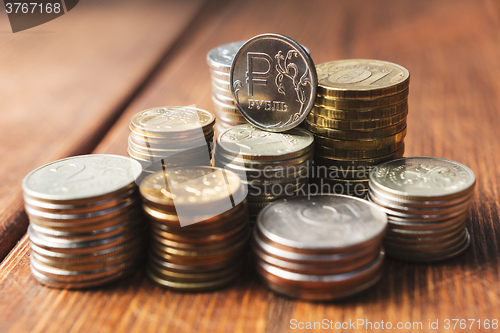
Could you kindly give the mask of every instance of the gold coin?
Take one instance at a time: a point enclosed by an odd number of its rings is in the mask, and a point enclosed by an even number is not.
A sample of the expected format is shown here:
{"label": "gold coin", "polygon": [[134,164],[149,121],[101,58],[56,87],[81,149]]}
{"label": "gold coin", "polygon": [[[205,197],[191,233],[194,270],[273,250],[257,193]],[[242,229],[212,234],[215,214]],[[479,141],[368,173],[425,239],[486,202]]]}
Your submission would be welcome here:
{"label": "gold coin", "polygon": [[309,113],[306,119],[311,123],[317,124],[318,126],[335,129],[344,130],[371,131],[391,126],[396,124],[407,118],[408,111],[407,109],[400,113],[390,117],[376,119],[356,121],[348,121],[331,119],[320,115],[315,115],[314,112]]}
{"label": "gold coin", "polygon": [[333,61],[317,65],[316,69],[318,77],[318,94],[330,97],[350,99],[372,99],[396,94],[407,89],[409,85],[410,74],[407,69],[399,65],[389,62],[377,60],[356,59]]}
{"label": "gold coin", "polygon": [[190,167],[188,168],[177,168],[165,170],[164,172],[158,172],[145,178],[140,185],[140,193],[146,200],[160,204],[169,206],[173,206],[175,201],[175,206],[182,205],[197,207],[204,206],[214,206],[221,202],[226,202],[231,195],[234,198],[241,198],[242,187],[240,178],[232,172],[224,169],[212,167]]}
{"label": "gold coin", "polygon": [[245,232],[236,239],[232,240],[232,242],[221,248],[215,249],[203,250],[205,249],[195,250],[187,250],[175,248],[171,246],[165,245],[159,242],[155,238],[151,244],[152,247],[166,254],[182,257],[189,259],[194,258],[200,260],[204,258],[212,258],[221,256],[226,254],[230,252],[236,251],[240,249],[246,245],[250,236],[250,232],[246,229]]}
{"label": "gold coin", "polygon": [[221,288],[229,284],[235,280],[239,276],[240,272],[239,271],[235,274],[218,280],[206,282],[186,283],[175,281],[171,281],[163,278],[157,275],[153,270],[147,269],[147,273],[150,278],[155,282],[163,286],[174,289],[178,290],[187,291],[206,291]]}
{"label": "gold coin", "polygon": [[343,99],[336,99],[324,97],[319,95],[316,97],[315,104],[316,106],[336,109],[351,110],[369,110],[379,108],[384,108],[398,104],[407,101],[408,95],[408,90],[399,93],[398,94],[376,99],[353,100]]}
{"label": "gold coin", "polygon": [[195,244],[201,244],[226,240],[236,235],[247,227],[247,223],[233,222],[234,224],[233,228],[227,230],[223,230],[219,233],[187,234],[173,233],[167,232],[159,228],[152,224],[151,227],[151,232],[159,236],[168,241],[172,241],[180,243]]}
{"label": "gold coin", "polygon": [[225,277],[232,276],[236,273],[241,271],[242,263],[230,266],[220,270],[202,273],[198,272],[192,273],[182,273],[173,271],[163,268],[151,261],[149,262],[148,268],[153,271],[155,275],[163,279],[171,281],[175,281],[184,283],[203,282],[203,281],[207,282],[215,280],[219,280]]}
{"label": "gold coin", "polygon": [[407,124],[406,118],[400,122],[388,127],[382,128],[372,131],[352,131],[340,130],[322,127],[310,122],[306,119],[304,122],[305,128],[311,131],[313,134],[325,137],[330,138],[349,141],[372,140],[388,137],[392,136],[405,129]]}
{"label": "gold coin", "polygon": [[343,110],[339,109],[322,107],[318,106],[314,106],[311,112],[315,115],[317,115],[332,119],[341,120],[346,120],[361,121],[363,120],[368,121],[372,119],[378,119],[383,118],[390,117],[405,111],[408,107],[408,103],[407,98],[400,103],[382,108],[378,108],[366,110]]}
{"label": "gold coin", "polygon": [[323,156],[315,155],[315,163],[318,165],[324,165],[328,167],[332,167],[349,168],[356,169],[360,167],[368,168],[372,168],[383,162],[397,158],[402,157],[404,153],[404,145],[393,153],[376,158],[372,159],[360,159],[356,160],[344,159],[339,159],[328,157]]}
{"label": "gold coin", "polygon": [[323,146],[319,144],[315,145],[315,153],[319,156],[328,156],[333,158],[346,159],[350,159],[354,160],[359,159],[375,158],[390,154],[400,149],[403,144],[403,141],[398,142],[398,143],[376,149],[368,150],[355,150],[335,149]]}
{"label": "gold coin", "polygon": [[396,144],[402,141],[406,137],[407,131],[406,126],[403,130],[393,135],[387,137],[369,140],[362,140],[350,141],[330,138],[319,135],[315,135],[315,143],[323,146],[335,149],[357,150],[361,150],[376,149],[387,146]]}
{"label": "gold coin", "polygon": [[162,231],[158,232],[152,229],[151,236],[155,244],[160,244],[167,247],[178,250],[187,251],[206,252],[220,250],[226,248],[230,246],[246,235],[249,231],[244,227],[236,233],[227,233],[224,238],[217,239],[213,238],[211,242],[189,242],[174,240],[167,239],[160,235]]}

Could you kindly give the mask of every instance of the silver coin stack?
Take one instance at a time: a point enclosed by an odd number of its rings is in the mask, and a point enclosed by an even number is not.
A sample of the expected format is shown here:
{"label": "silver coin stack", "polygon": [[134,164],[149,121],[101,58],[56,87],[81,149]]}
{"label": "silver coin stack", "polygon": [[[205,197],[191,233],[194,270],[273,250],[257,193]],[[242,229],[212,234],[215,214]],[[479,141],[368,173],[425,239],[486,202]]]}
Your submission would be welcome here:
{"label": "silver coin stack", "polygon": [[148,269],[149,277],[160,285],[179,290],[188,291],[210,290],[222,287],[235,280],[241,272],[250,235],[244,189],[238,176],[232,172],[210,167],[185,167],[181,169],[171,169],[147,176],[140,184],[140,190],[143,200],[143,207],[150,221],[151,235]]}
{"label": "silver coin stack", "polygon": [[218,135],[214,162],[216,166],[232,171],[240,176],[244,185],[248,187],[248,202],[250,218],[254,222],[261,209],[280,198],[307,193],[308,173],[313,154],[313,148],[314,140],[312,134],[306,130],[297,128],[281,133],[266,132],[248,124],[233,127]]}
{"label": "silver coin stack", "polygon": [[440,158],[430,157],[407,157],[380,164],[370,175],[368,199],[379,206],[388,214],[389,226],[384,242],[387,254],[394,258],[407,261],[424,262],[439,261],[453,257],[465,251],[469,247],[470,237],[466,227],[467,213],[473,197],[475,184],[475,176],[473,171],[460,163]]}
{"label": "silver coin stack", "polygon": [[382,246],[382,241],[387,225],[387,215],[375,205],[362,199],[341,195],[321,195],[309,197],[305,196],[279,200],[266,207],[259,215],[254,233],[253,249],[255,254],[256,269],[263,281],[272,291],[292,297],[313,300],[332,300],[353,295],[374,285],[381,278],[384,254]]}
{"label": "silver coin stack", "polygon": [[144,110],[133,116],[129,126],[130,132],[128,143],[128,153],[130,157],[141,163],[145,173],[153,173],[164,168],[203,165],[207,166],[211,165],[214,132],[215,116],[208,111],[191,107],[174,107],[160,107]]}
{"label": "silver coin stack", "polygon": [[146,223],[140,208],[140,201],[136,179],[141,173],[141,167],[139,163],[129,158],[115,155],[87,155],[73,157],[50,163],[33,171],[24,178],[23,185],[25,207],[30,223],[28,231],[31,249],[31,270],[36,280],[49,287],[75,289],[99,286],[122,278],[136,271],[145,252]]}
{"label": "silver coin stack", "polygon": [[245,42],[239,41],[218,46],[207,53],[207,62],[210,69],[211,77],[212,97],[215,113],[217,117],[217,123],[215,127],[218,134],[229,128],[241,124],[247,123],[238,108],[234,100],[231,90],[229,81],[231,65],[235,55],[239,49]]}

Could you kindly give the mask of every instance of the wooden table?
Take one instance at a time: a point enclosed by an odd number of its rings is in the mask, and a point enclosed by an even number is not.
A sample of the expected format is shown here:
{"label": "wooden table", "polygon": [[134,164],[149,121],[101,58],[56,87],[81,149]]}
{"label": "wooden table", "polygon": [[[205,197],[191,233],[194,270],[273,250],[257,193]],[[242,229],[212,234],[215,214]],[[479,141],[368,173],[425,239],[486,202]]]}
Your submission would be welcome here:
{"label": "wooden table", "polygon": [[[66,15],[36,28],[12,35],[5,13],[0,15],[0,152],[2,159],[0,166],[0,260],[0,332],[147,331],[180,332],[270,332],[293,331],[292,318],[298,323],[327,321],[346,322],[361,319],[375,323],[422,322],[422,332],[428,332],[429,321],[439,321],[439,331],[478,331],[477,321],[470,330],[445,329],[445,319],[500,319],[499,247],[500,175],[500,3],[494,0],[346,1],[190,1],[95,1],[85,0]],[[387,260],[383,281],[367,292],[342,302],[314,303],[293,300],[273,294],[261,284],[249,263],[241,279],[228,288],[214,293],[186,294],[169,291],[155,285],[141,272],[113,286],[83,291],[67,291],[41,287],[30,275],[28,242],[25,234],[28,221],[23,209],[21,181],[29,171],[50,161],[73,155],[94,152],[126,155],[128,125],[131,115],[145,108],[163,105],[191,105],[212,110],[209,73],[205,60],[207,51],[220,44],[245,39],[264,32],[275,32],[290,36],[309,48],[315,63],[345,58],[372,58],[392,61],[407,67],[411,71],[409,129],[406,144],[406,156],[428,155],[452,159],[470,166],[477,174],[477,190],[467,223],[473,242],[466,254],[450,261],[429,265]],[[356,329],[344,326],[343,331],[365,331],[365,325]]]}

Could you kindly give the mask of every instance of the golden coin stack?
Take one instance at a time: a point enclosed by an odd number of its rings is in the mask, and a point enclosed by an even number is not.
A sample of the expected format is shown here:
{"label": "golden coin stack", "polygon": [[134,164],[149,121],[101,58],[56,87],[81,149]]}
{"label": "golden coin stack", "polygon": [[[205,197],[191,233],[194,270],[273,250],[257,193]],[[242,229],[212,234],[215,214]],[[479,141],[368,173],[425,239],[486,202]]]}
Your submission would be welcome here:
{"label": "golden coin stack", "polygon": [[145,173],[153,173],[164,168],[198,165],[210,166],[213,147],[215,116],[210,112],[192,107],[160,107],[144,110],[133,116],[129,126],[130,132],[128,143],[128,153],[130,157],[140,162]]}
{"label": "golden coin stack", "polygon": [[140,198],[135,180],[141,174],[141,167],[139,163],[129,158],[115,155],[85,155],[60,160],[41,167],[28,174],[23,182],[25,206],[30,222],[28,232],[31,249],[31,270],[36,280],[43,284],[51,287],[72,289],[94,287],[115,281],[137,271],[139,264],[145,254],[145,240],[147,223],[140,208]]}
{"label": "golden coin stack", "polygon": [[230,71],[233,59],[239,49],[245,42],[239,41],[218,46],[207,53],[207,62],[210,69],[212,92],[212,99],[217,120],[215,127],[218,134],[233,126],[248,123],[242,115],[237,106],[234,100],[231,90],[229,76],[230,78]]}
{"label": "golden coin stack", "polygon": [[231,172],[216,168],[206,167],[187,167],[180,169],[171,169],[147,176],[140,184],[140,190],[143,200],[143,208],[150,221],[151,237],[147,272],[151,279],[163,286],[184,291],[197,291],[210,290],[222,287],[234,281],[240,274],[250,235],[244,189],[238,176]]}
{"label": "golden coin stack", "polygon": [[265,285],[275,292],[292,297],[314,300],[330,300],[346,297],[366,289],[375,284],[381,277],[384,254],[382,247],[382,241],[387,225],[387,216],[374,205],[362,199],[341,195],[320,195],[295,197],[274,202],[260,213],[254,231],[253,248],[256,260],[255,266]]}
{"label": "golden coin stack", "polygon": [[307,130],[296,128],[282,133],[266,132],[248,124],[233,127],[218,135],[216,152],[214,162],[216,166],[233,171],[242,178],[243,183],[247,188],[248,192],[247,196],[250,218],[254,222],[260,210],[279,198],[307,193],[308,174],[312,159],[314,142],[313,137]]}
{"label": "golden coin stack", "polygon": [[360,196],[365,196],[368,190],[368,175],[372,168],[380,163],[404,156],[404,138],[407,132],[406,122],[408,110],[409,72],[403,67],[386,61],[353,59],[334,61],[317,65],[318,85],[315,105],[303,124],[315,135],[315,164],[311,181],[320,186],[326,192]]}
{"label": "golden coin stack", "polygon": [[380,165],[370,174],[369,192],[367,199],[382,208],[388,216],[389,224],[388,231],[384,241],[387,254],[394,258],[407,261],[424,262],[431,262],[449,259],[462,253],[469,247],[470,237],[466,227],[467,214],[474,194],[475,176],[473,171],[460,163],[436,157],[408,157],[387,162]]}

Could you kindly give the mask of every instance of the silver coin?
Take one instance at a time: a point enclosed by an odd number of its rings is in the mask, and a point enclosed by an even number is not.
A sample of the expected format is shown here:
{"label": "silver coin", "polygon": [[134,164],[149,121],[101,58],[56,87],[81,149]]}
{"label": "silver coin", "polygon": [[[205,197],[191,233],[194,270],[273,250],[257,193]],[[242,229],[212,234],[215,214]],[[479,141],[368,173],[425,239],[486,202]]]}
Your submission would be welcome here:
{"label": "silver coin", "polygon": [[102,196],[111,192],[119,190],[134,182],[140,176],[142,169],[140,163],[129,158],[116,155],[95,154],[91,155],[76,156],[56,161],[45,165],[31,172],[24,178],[22,186],[25,194],[37,199],[61,201],[82,199]]}
{"label": "silver coin", "polygon": [[237,41],[235,42],[227,43],[214,48],[207,53],[207,62],[209,66],[215,69],[220,71],[224,71],[229,73],[234,57],[240,48],[245,42],[243,41]]}
{"label": "silver coin", "polygon": [[258,216],[257,225],[262,234],[276,243],[295,248],[315,250],[345,250],[361,246],[383,235],[387,226],[387,216],[378,206],[361,199],[340,195],[322,195],[310,197],[304,196],[279,200],[265,208]]}
{"label": "silver coin", "polygon": [[467,194],[472,191],[475,184],[475,174],[471,169],[457,162],[440,158],[432,157],[408,157],[394,160],[381,164],[370,175],[370,186],[379,191],[395,197],[407,200],[437,200],[436,198],[456,198]]}
{"label": "silver coin", "polygon": [[301,123],[313,107],[316,96],[317,77],[314,63],[305,49],[295,41],[285,36],[274,34],[263,34],[248,40],[239,50],[234,58],[230,73],[231,90],[241,112],[250,123],[266,131],[281,132],[294,128]]}
{"label": "silver coin", "polygon": [[234,156],[251,159],[264,159],[268,158],[276,160],[282,160],[296,156],[302,155],[302,152],[312,146],[314,142],[314,138],[312,134],[306,130],[301,128],[297,128],[290,130],[285,133],[276,133],[264,131],[249,124],[242,124],[229,129],[220,134],[217,140],[217,144],[227,154]]}
{"label": "silver coin", "polygon": [[314,264],[318,265],[337,264],[341,265],[360,260],[360,259],[370,255],[374,251],[380,251],[382,246],[380,242],[362,249],[350,252],[337,253],[327,254],[323,253],[319,254],[310,254],[299,252],[294,252],[285,250],[266,243],[262,238],[266,238],[260,234],[256,227],[253,232],[253,244],[266,253],[276,258],[289,262]]}
{"label": "silver coin", "polygon": [[208,111],[192,107],[174,106],[160,107],[145,110],[138,113],[133,116],[130,125],[131,130],[144,135],[155,137],[160,137],[181,135],[185,135],[189,133],[201,133],[210,129],[215,124],[215,116]]}

